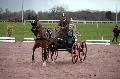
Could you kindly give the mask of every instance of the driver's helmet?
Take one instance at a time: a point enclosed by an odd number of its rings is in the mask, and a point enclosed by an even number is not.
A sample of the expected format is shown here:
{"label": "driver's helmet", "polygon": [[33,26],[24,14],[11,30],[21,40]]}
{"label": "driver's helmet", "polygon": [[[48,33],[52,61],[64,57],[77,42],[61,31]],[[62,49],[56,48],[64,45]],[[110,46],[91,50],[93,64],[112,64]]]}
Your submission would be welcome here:
{"label": "driver's helmet", "polygon": [[64,13],[62,15],[62,20],[65,21],[66,19],[66,17]]}
{"label": "driver's helmet", "polygon": [[74,27],[73,23],[73,19],[71,17],[70,20],[69,29],[73,29],[73,25]]}
{"label": "driver's helmet", "polygon": [[73,23],[73,18],[70,18],[70,23]]}

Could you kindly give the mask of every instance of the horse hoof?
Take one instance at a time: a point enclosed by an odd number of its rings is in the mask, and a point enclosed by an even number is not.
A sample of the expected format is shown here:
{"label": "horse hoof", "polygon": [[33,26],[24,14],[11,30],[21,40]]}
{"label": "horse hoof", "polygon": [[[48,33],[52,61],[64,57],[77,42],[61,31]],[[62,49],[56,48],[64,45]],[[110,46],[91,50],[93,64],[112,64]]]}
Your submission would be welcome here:
{"label": "horse hoof", "polygon": [[48,65],[44,64],[41,66],[45,67]]}
{"label": "horse hoof", "polygon": [[48,66],[46,64],[46,61],[44,61],[42,66],[44,67]]}
{"label": "horse hoof", "polygon": [[52,61],[52,64],[55,64],[55,61]]}
{"label": "horse hoof", "polygon": [[82,63],[82,59],[80,59],[81,64]]}
{"label": "horse hoof", "polygon": [[32,59],[32,63],[35,63],[34,59],[33,61]]}

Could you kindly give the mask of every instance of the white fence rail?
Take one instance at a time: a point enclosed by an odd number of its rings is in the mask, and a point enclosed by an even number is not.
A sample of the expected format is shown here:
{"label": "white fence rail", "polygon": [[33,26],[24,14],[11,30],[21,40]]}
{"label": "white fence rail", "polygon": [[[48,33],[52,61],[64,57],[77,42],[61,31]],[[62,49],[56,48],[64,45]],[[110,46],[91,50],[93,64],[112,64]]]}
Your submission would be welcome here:
{"label": "white fence rail", "polygon": [[110,40],[86,40],[86,44],[90,44],[88,45],[92,44],[96,44],[97,46],[97,44],[104,45],[110,45]]}
{"label": "white fence rail", "polygon": [[[93,23],[91,24],[98,23],[116,23],[116,21],[90,21],[78,20],[73,20],[74,23],[85,23],[83,24],[89,23]],[[57,23],[61,20],[38,20],[42,23]],[[27,22],[33,22],[35,20],[24,20],[24,24]],[[117,23],[120,23],[120,21],[117,21]]]}
{"label": "white fence rail", "polygon": [[0,37],[0,42],[15,42],[15,37]]}
{"label": "white fence rail", "polygon": [[[93,23],[91,24],[98,23],[116,23],[116,21],[91,21],[79,20],[73,20],[74,23],[85,23],[83,24],[89,23]],[[60,20],[39,20],[40,22],[45,23],[56,23]],[[27,22],[33,22],[35,20],[24,20],[24,24]],[[8,20],[0,20],[0,22],[8,22]],[[120,23],[120,21],[117,21],[117,23]]]}
{"label": "white fence rail", "polygon": [[22,42],[35,42],[34,39],[35,38],[24,38],[24,41]]}

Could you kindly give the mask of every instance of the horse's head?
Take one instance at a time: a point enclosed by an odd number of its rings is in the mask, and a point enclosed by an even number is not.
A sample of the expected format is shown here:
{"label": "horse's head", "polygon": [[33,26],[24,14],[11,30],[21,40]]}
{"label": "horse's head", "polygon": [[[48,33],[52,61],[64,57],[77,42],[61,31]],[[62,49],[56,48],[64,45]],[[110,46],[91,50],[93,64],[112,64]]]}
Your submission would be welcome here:
{"label": "horse's head", "polygon": [[33,22],[33,24],[30,25],[32,25],[32,29],[31,30],[34,34],[36,36],[38,34],[39,30],[37,27],[37,24],[36,26]]}

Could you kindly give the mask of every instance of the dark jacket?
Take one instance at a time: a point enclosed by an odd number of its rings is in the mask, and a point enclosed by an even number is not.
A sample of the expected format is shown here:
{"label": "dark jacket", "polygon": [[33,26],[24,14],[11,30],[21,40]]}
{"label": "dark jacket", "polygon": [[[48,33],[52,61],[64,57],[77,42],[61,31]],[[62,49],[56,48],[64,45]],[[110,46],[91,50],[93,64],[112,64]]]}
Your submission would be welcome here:
{"label": "dark jacket", "polygon": [[119,36],[120,30],[118,28],[114,28],[113,30],[114,34],[114,36]]}

